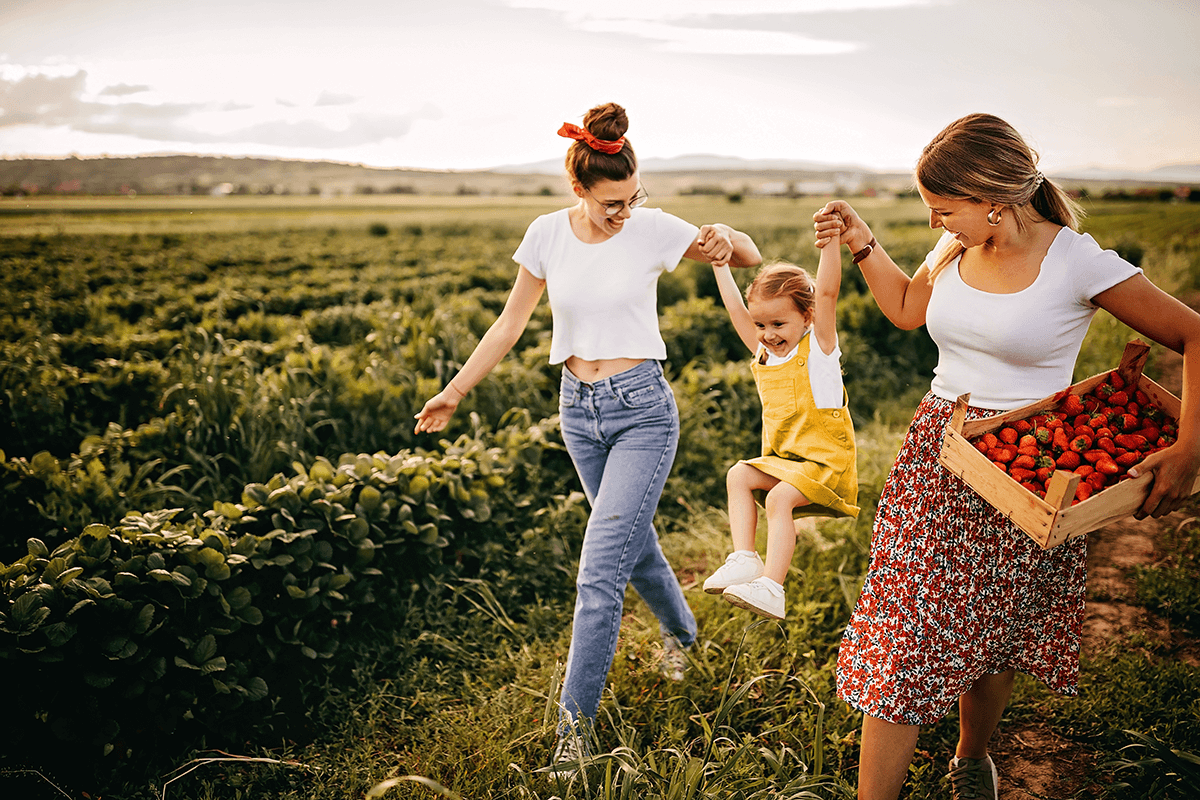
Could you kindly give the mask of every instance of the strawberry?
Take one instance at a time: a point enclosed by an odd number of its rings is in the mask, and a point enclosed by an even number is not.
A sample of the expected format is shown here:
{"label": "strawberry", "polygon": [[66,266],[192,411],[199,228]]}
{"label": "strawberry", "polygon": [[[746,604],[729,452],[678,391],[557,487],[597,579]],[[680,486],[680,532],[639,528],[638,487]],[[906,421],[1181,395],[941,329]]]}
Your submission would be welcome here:
{"label": "strawberry", "polygon": [[1021,483],[1027,482],[1035,477],[1035,471],[1028,469],[1013,466],[1008,470],[1011,477]]}
{"label": "strawberry", "polygon": [[997,447],[1000,443],[998,438],[995,434],[988,432],[983,434],[982,438],[989,450]]}
{"label": "strawberry", "polygon": [[1119,390],[1113,392],[1107,399],[1107,401],[1111,407],[1126,407],[1130,401],[1127,393]]}
{"label": "strawberry", "polygon": [[1110,454],[1111,455],[1115,453],[1117,449],[1113,439],[1108,437],[1101,437],[1096,440],[1096,447]]}
{"label": "strawberry", "polygon": [[1085,482],[1080,482],[1075,491],[1075,501],[1080,502],[1088,499],[1091,495],[1093,491],[1093,487],[1089,484]]}
{"label": "strawberry", "polygon": [[1139,428],[1140,426],[1136,416],[1128,414],[1122,414],[1119,418],[1119,422],[1117,426],[1123,432],[1129,433]]}
{"label": "strawberry", "polygon": [[1157,440],[1161,434],[1160,429],[1151,424],[1146,424],[1134,433],[1138,435],[1144,436],[1148,442],[1153,442]]}
{"label": "strawberry", "polygon": [[1024,435],[1028,434],[1032,429],[1034,427],[1032,422],[1027,419],[1023,419],[1016,422],[1013,427],[1015,427],[1019,434]]}
{"label": "strawberry", "polygon": [[1101,473],[1105,475],[1116,475],[1122,471],[1121,467],[1105,454],[1105,457],[1095,462],[1096,473]]}
{"label": "strawberry", "polygon": [[1036,446],[1022,446],[1017,448],[1017,452],[1018,456],[1027,456],[1036,457],[1041,454],[1041,449]]}
{"label": "strawberry", "polygon": [[1115,444],[1120,447],[1130,450],[1141,450],[1148,446],[1148,441],[1146,437],[1139,434],[1118,434],[1114,439]]}
{"label": "strawberry", "polygon": [[1157,448],[1161,449],[1173,445],[1178,440],[1174,436],[1163,434],[1155,442]]}
{"label": "strawberry", "polygon": [[1115,456],[1114,460],[1117,465],[1126,468],[1132,466],[1142,460],[1144,454],[1134,451],[1128,451]]}
{"label": "strawberry", "polygon": [[1063,428],[1055,428],[1052,435],[1052,446],[1056,451],[1061,452],[1066,451],[1070,449],[1070,443]]}
{"label": "strawberry", "polygon": [[1084,478],[1085,478],[1094,473],[1096,469],[1090,464],[1082,464],[1074,470],[1074,472]]}
{"label": "strawberry", "polygon": [[1044,484],[1049,480],[1053,473],[1053,467],[1040,467],[1035,470],[1035,474],[1036,480],[1043,484]]}
{"label": "strawberry", "polygon": [[1093,441],[1092,437],[1085,434],[1079,434],[1070,440],[1069,445],[1070,449],[1076,452],[1083,453],[1088,450],[1092,449]]}
{"label": "strawberry", "polygon": [[1039,426],[1034,429],[1033,434],[1038,444],[1043,445],[1047,445],[1051,443],[1052,436],[1050,428]]}
{"label": "strawberry", "polygon": [[980,438],[973,441],[972,444],[982,453],[986,456],[990,449],[985,441],[981,438]]}
{"label": "strawberry", "polygon": [[1140,389],[1134,391],[1134,400],[1138,403],[1143,406],[1147,405],[1150,401],[1148,395]]}
{"label": "strawberry", "polygon": [[1000,429],[998,436],[1001,441],[1006,444],[1016,444],[1019,438],[1019,434],[1014,428],[1006,426]]}
{"label": "strawberry", "polygon": [[1093,449],[1082,452],[1082,457],[1084,461],[1094,464],[1103,459],[1111,459],[1111,456],[1102,449]]}
{"label": "strawberry", "polygon": [[1007,463],[1013,461],[1016,456],[1016,448],[1001,446],[990,450],[987,455],[991,460],[1002,463]]}
{"label": "strawberry", "polygon": [[1087,426],[1092,416],[1086,413],[1082,413],[1075,416],[1072,422],[1072,426],[1077,428],[1083,426]]}
{"label": "strawberry", "polygon": [[1109,380],[1114,389],[1119,390],[1125,388],[1126,382],[1119,372],[1114,371],[1109,374]]}
{"label": "strawberry", "polygon": [[1095,396],[1102,400],[1106,401],[1117,389],[1109,383],[1102,383],[1095,388],[1094,391]]}
{"label": "strawberry", "polygon": [[1035,449],[1038,445],[1038,440],[1034,435],[1027,433],[1021,436],[1017,443],[1019,448],[1034,447]]}
{"label": "strawberry", "polygon": [[1166,419],[1166,414],[1157,406],[1151,403],[1142,403],[1142,414],[1147,420],[1153,423],[1160,423]]}
{"label": "strawberry", "polygon": [[1022,455],[1018,454],[1011,464],[1009,470],[1011,475],[1014,469],[1019,469],[1032,470],[1035,465],[1035,459],[1033,455]]}
{"label": "strawberry", "polygon": [[1059,407],[1060,411],[1072,417],[1080,414],[1085,411],[1083,401],[1078,395],[1072,394],[1068,394]]}
{"label": "strawberry", "polygon": [[1068,450],[1060,455],[1056,460],[1056,466],[1063,469],[1072,470],[1080,465],[1081,461],[1080,455],[1073,451]]}

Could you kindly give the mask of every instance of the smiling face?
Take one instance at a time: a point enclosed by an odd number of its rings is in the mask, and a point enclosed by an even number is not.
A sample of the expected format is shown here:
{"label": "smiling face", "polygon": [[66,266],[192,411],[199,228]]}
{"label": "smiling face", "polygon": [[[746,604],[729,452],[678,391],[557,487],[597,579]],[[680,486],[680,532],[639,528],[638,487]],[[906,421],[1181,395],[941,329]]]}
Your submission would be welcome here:
{"label": "smiling face", "polygon": [[918,191],[923,201],[930,211],[930,227],[934,229],[941,228],[952,234],[965,248],[983,244],[994,236],[997,229],[988,223],[987,214],[993,208],[991,204],[971,200],[951,199],[932,194],[918,184]]}
{"label": "smiling face", "polygon": [[787,296],[780,296],[769,299],[748,299],[747,307],[757,332],[758,341],[775,357],[783,357],[792,351],[809,327],[811,321],[800,312],[791,298]]}
{"label": "smiling face", "polygon": [[[630,204],[639,196],[640,184],[639,176],[636,172],[629,177],[620,181],[600,179],[587,189],[577,182],[573,187],[580,200],[585,220],[597,231],[611,236],[619,232],[631,214]],[[623,204],[618,212],[611,215],[607,213],[607,207],[614,204]]]}

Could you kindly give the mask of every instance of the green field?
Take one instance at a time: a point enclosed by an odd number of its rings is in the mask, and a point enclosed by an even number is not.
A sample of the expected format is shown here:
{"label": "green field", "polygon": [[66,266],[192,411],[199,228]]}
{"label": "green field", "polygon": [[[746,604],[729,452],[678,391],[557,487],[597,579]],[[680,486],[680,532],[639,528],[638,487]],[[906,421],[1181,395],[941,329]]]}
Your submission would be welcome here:
{"label": "green field", "polygon": [[[837,643],[863,577],[875,502],[912,410],[927,387],[936,352],[923,331],[899,332],[885,321],[848,265],[838,314],[847,386],[859,439],[860,519],[822,522],[801,536],[791,572],[787,623],[759,625],[696,585],[725,557],[724,471],[759,446],[758,397],[707,267],[687,262],[660,282],[661,321],[684,435],[656,522],[702,628],[687,680],[677,686],[659,677],[657,625],[631,592],[599,729],[601,791],[538,774],[553,743],[551,702],[567,648],[575,566],[587,507],[557,433],[557,373],[547,365],[551,316],[543,302],[516,349],[471,394],[441,437],[414,437],[412,415],[458,369],[502,306],[516,271],[511,256],[530,220],[561,205],[561,198],[373,196],[324,200],[305,197],[0,199],[0,513],[0,660],[11,679],[0,788],[44,791],[32,768],[50,775],[73,797],[176,797],[213,798],[433,797],[437,786],[464,798],[640,797],[745,798],[852,797],[859,719],[833,693]],[[1141,638],[1084,657],[1083,698],[1067,702],[1021,680],[1007,721],[1048,726],[1087,752],[1093,795],[1194,797],[1195,784],[1174,777],[1200,749],[1200,671]],[[1183,203],[1092,203],[1085,228],[1191,303],[1200,289],[1200,206]],[[765,256],[816,267],[810,217],[824,198],[653,197],[650,202],[696,223],[726,222],[751,234]],[[1198,534],[1187,525],[1163,543],[1164,559],[1137,573],[1140,602],[1189,632],[1197,623]],[[860,199],[855,204],[895,259],[913,269],[936,240],[919,201]],[[934,798],[957,729],[953,716],[923,734],[906,798]],[[1132,332],[1101,313],[1094,322],[1076,369],[1078,378],[1112,367]],[[1133,739],[1133,730],[1165,749],[1139,770],[1117,770]],[[210,762],[185,776],[171,770],[219,751],[262,760]]]}

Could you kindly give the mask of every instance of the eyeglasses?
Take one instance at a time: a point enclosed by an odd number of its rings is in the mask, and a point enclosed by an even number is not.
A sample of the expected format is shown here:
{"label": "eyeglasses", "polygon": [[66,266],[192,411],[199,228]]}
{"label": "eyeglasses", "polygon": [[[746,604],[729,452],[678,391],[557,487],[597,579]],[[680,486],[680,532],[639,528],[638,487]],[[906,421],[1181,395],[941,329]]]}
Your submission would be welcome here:
{"label": "eyeglasses", "polygon": [[627,207],[631,209],[637,208],[645,204],[648,199],[648,195],[640,185],[638,191],[632,199],[628,201],[619,201],[612,203],[604,204],[589,191],[591,190],[584,189],[596,202],[602,204],[607,216],[614,216],[620,213],[623,209]]}

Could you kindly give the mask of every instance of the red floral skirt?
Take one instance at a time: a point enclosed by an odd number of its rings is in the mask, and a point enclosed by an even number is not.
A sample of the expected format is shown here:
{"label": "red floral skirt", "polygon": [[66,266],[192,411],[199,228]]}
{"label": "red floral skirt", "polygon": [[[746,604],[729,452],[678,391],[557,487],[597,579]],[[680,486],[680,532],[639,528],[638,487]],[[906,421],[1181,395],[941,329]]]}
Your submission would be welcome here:
{"label": "red floral skirt", "polygon": [[[837,668],[838,695],[849,704],[871,716],[897,724],[926,725],[940,719],[981,676],[1017,668],[1065,695],[1076,695],[1086,582],[1086,537],[1078,537],[1046,552],[937,461],[944,428],[951,416],[954,403],[929,394],[919,406],[879,499],[866,581],[841,643]],[[971,407],[968,419],[996,413]]]}

